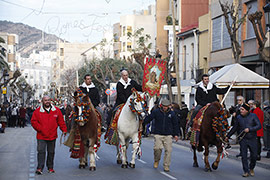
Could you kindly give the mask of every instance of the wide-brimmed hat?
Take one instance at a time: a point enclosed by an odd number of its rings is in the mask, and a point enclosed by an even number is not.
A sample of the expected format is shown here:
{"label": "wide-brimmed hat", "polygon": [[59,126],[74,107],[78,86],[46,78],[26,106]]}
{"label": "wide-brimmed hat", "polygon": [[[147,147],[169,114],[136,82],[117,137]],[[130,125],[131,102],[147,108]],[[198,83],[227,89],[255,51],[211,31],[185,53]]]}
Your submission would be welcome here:
{"label": "wide-brimmed hat", "polygon": [[167,99],[163,99],[161,102],[162,105],[165,106],[169,106],[171,104],[169,100]]}

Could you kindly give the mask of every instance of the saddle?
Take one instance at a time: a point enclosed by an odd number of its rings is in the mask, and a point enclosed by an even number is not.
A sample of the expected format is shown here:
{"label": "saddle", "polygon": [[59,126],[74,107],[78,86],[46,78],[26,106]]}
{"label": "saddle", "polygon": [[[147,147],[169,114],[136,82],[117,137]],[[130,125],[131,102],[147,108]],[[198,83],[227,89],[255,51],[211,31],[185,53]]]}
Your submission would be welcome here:
{"label": "saddle", "polygon": [[116,147],[119,143],[119,141],[117,131],[117,125],[120,114],[125,104],[122,104],[116,107],[114,112],[115,112],[113,116],[112,115],[113,119],[114,120],[112,120],[110,125],[104,137],[104,139],[106,139],[105,143],[108,144],[112,145],[116,145]]}
{"label": "saddle", "polygon": [[205,112],[209,106],[210,105],[207,105],[205,106],[199,110],[199,111],[195,117],[193,121],[193,125],[191,129],[190,144],[193,146],[197,147],[199,143],[200,128],[201,126],[203,117]]}

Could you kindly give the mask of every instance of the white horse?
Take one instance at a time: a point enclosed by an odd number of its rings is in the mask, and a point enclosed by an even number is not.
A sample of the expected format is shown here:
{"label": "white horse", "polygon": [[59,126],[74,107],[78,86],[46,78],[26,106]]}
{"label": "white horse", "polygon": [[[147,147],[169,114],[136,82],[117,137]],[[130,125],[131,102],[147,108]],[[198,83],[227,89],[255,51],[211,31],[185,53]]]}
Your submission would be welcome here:
{"label": "white horse", "polygon": [[[133,90],[132,94],[128,99],[123,108],[119,116],[117,127],[118,136],[121,149],[120,148],[122,155],[122,159],[120,159],[119,146],[117,146],[117,162],[120,163],[122,162],[122,168],[127,168],[128,166],[129,165],[131,168],[135,168],[135,158],[137,153],[139,156],[140,150],[140,144],[138,134],[139,136],[138,130],[139,132],[139,121],[140,119],[144,119],[148,113],[147,103],[149,99],[148,93],[144,93],[138,92],[135,90]],[[130,140],[132,140],[133,148],[132,155],[132,159],[130,163],[128,164],[127,161],[127,149],[129,145]]]}

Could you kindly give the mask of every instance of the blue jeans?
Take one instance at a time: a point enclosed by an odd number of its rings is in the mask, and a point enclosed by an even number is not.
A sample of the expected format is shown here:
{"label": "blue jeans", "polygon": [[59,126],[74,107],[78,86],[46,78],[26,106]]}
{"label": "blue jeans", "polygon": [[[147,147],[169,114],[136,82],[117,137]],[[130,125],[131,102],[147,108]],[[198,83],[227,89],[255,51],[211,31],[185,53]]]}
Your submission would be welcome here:
{"label": "blue jeans", "polygon": [[54,162],[55,148],[55,144],[56,140],[39,140],[38,138],[37,143],[37,149],[38,153],[37,157],[38,163],[37,169],[41,169],[43,170],[45,162],[46,150],[47,148],[47,158],[46,165],[48,169],[53,169]]}
{"label": "blue jeans", "polygon": [[[243,138],[240,142],[240,150],[242,157],[242,164],[244,172],[247,173],[252,169],[254,169],[256,164],[257,154],[257,141],[256,136],[255,138],[249,139]],[[247,156],[248,152],[247,152],[249,148],[250,152],[250,163],[248,167],[248,160]]]}

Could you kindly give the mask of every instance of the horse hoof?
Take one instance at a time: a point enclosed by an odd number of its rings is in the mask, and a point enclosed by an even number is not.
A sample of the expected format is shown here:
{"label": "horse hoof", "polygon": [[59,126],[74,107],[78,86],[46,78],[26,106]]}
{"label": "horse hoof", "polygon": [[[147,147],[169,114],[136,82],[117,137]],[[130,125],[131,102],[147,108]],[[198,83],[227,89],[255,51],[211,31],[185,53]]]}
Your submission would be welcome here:
{"label": "horse hoof", "polygon": [[211,168],[209,167],[210,168],[205,168],[205,172],[212,172]]}
{"label": "horse hoof", "polygon": [[212,165],[212,169],[217,170],[218,169],[218,165],[217,167],[214,163]]}
{"label": "horse hoof", "polygon": [[198,164],[199,163],[193,163],[193,167],[199,167]]}
{"label": "horse hoof", "polygon": [[122,164],[122,160],[117,160],[117,164]]}
{"label": "horse hoof", "polygon": [[129,165],[131,168],[135,168],[135,164],[129,163]]}
{"label": "horse hoof", "polygon": [[80,163],[79,168],[80,170],[81,168],[85,169],[85,165],[81,165]]}
{"label": "horse hoof", "polygon": [[90,167],[89,170],[91,171],[95,171],[96,169],[96,167]]}
{"label": "horse hoof", "polygon": [[121,168],[125,168],[124,169],[128,167],[127,164],[122,164]]}

